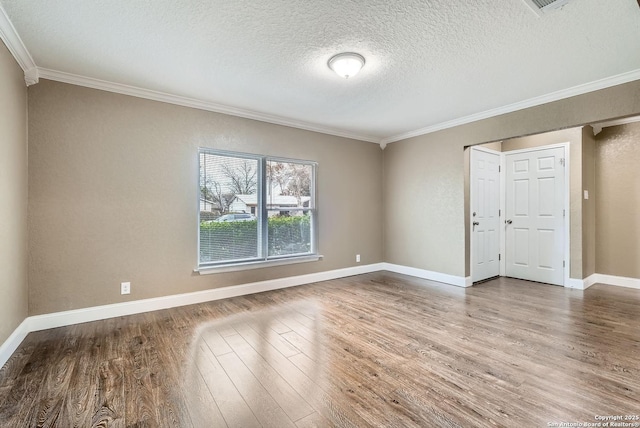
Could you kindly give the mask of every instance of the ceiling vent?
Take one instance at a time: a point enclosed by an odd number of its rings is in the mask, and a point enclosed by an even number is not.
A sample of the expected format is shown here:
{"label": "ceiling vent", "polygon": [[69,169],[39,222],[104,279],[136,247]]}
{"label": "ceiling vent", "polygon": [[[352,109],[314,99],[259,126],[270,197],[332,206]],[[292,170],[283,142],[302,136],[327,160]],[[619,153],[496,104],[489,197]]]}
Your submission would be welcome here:
{"label": "ceiling vent", "polygon": [[548,13],[556,9],[558,9],[567,4],[571,0],[523,0],[531,9],[535,13],[539,16],[541,16],[546,13]]}

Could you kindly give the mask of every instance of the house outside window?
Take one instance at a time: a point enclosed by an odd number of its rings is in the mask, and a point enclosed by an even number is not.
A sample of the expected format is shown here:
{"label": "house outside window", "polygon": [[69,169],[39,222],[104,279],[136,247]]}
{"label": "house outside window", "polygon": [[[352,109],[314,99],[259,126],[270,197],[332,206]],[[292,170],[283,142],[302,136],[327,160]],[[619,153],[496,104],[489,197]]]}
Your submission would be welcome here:
{"label": "house outside window", "polygon": [[261,263],[277,260],[300,258],[317,254],[317,229],[315,193],[316,162],[287,159],[201,148],[199,152],[199,209],[198,226],[199,268]]}

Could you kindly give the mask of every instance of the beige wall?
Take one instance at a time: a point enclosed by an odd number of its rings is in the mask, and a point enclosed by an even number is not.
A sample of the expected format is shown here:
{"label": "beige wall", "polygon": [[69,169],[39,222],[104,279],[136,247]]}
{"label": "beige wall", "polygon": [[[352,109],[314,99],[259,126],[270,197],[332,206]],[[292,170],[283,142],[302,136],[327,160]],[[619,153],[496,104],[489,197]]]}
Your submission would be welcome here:
{"label": "beige wall", "polygon": [[[640,81],[390,144],[383,153],[376,145],[43,80],[29,89],[29,297],[30,315],[207,289],[346,267],[355,265],[355,253],[362,254],[362,264],[385,261],[458,276],[468,276],[468,256],[465,243],[465,146],[621,116],[640,113]],[[319,161],[320,250],[325,256],[324,261],[272,268],[203,276],[191,273],[196,264],[197,147],[202,146]],[[572,257],[572,277],[581,278],[589,263]],[[132,295],[120,296],[119,282],[132,281]],[[581,231],[574,243],[586,240]]]}
{"label": "beige wall", "polygon": [[502,147],[502,141],[499,141],[495,142],[491,142],[477,145],[480,147],[500,152],[503,150]]}
{"label": "beige wall", "polygon": [[27,103],[27,91],[22,71],[4,44],[0,40],[0,345],[4,342],[21,322],[27,317]]}
{"label": "beige wall", "polygon": [[384,227],[385,261],[457,276],[466,276],[465,266],[464,151],[465,146],[576,126],[610,118],[640,113],[640,81],[626,84],[507,114],[389,144],[384,152]]}
{"label": "beige wall", "polygon": [[582,128],[579,127],[524,137],[510,139],[503,142],[502,147],[504,152],[561,143],[570,143],[569,157],[570,165],[570,235],[570,278],[583,279],[583,259],[582,255],[583,247],[582,242],[583,238],[582,229],[583,216],[582,211]]}
{"label": "beige wall", "polygon": [[595,177],[596,171],[595,140],[592,126],[585,126],[582,131],[582,191],[588,191],[588,199],[582,198],[582,277],[586,278],[596,272],[596,211],[597,195]]}
{"label": "beige wall", "polygon": [[[361,264],[382,262],[382,192],[382,150],[375,144],[357,141],[54,82],[42,80],[29,89],[29,224],[30,228],[29,291],[29,311],[32,315],[201,290],[354,266],[356,254],[361,254]],[[319,249],[324,256],[323,261],[237,272],[201,276],[192,272],[197,262],[197,215],[198,181],[197,150],[199,146],[318,161]],[[132,281],[132,295],[120,296],[119,287],[121,281]]]}
{"label": "beige wall", "polygon": [[606,128],[596,136],[596,169],[595,182],[597,195],[596,204],[596,239],[598,244],[596,254],[596,273],[635,278],[640,278],[640,122],[626,125]]}
{"label": "beige wall", "polygon": [[427,135],[390,144],[384,149],[384,211],[385,261],[391,263],[460,276],[464,274],[465,235],[464,188],[464,139],[455,138],[461,127],[450,130]]}

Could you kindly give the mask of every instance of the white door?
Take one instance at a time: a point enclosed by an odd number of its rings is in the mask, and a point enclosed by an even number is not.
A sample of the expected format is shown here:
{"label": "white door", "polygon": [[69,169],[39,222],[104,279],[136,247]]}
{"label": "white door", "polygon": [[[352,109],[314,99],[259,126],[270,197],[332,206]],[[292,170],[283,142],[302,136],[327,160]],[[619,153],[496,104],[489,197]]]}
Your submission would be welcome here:
{"label": "white door", "polygon": [[506,207],[505,218],[506,240],[506,276],[559,285],[564,285],[564,240],[565,176],[564,147],[553,148],[506,154],[505,158],[506,178]]}
{"label": "white door", "polygon": [[499,276],[500,272],[499,254],[500,250],[500,220],[499,216],[500,202],[500,154],[483,151],[472,148],[471,153],[470,185],[471,225],[471,274],[473,282],[484,280],[492,277]]}

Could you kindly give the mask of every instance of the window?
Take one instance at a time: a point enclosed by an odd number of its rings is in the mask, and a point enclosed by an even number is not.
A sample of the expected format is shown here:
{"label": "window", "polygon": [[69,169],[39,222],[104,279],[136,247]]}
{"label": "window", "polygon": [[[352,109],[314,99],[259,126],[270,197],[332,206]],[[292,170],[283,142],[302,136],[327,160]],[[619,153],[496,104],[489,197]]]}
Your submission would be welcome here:
{"label": "window", "polygon": [[283,159],[255,155],[200,149],[199,154],[199,267],[203,268],[250,263],[256,263],[307,256],[316,254],[316,224],[315,183],[316,163],[308,161]]}

